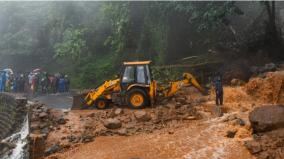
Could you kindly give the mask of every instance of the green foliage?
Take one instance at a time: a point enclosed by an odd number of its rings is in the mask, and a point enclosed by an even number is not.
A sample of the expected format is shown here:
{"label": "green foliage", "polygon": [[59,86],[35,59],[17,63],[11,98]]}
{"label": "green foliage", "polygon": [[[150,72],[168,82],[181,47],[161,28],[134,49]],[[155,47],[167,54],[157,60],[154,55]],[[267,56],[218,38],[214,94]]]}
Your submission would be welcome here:
{"label": "green foliage", "polygon": [[75,61],[76,60],[80,60],[80,58],[86,49],[87,49],[86,42],[84,39],[84,33],[86,29],[75,29],[69,28],[65,30],[63,34],[63,41],[60,43],[55,44],[55,53],[54,57],[59,58],[70,58]]}

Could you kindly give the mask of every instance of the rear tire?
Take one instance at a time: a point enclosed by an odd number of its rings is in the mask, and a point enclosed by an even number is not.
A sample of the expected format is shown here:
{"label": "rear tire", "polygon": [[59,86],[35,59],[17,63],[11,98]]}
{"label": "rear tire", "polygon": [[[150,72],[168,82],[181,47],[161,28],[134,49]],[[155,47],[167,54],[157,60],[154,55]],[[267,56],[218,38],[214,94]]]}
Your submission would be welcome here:
{"label": "rear tire", "polygon": [[106,109],[109,105],[109,101],[108,101],[104,98],[98,98],[94,103],[94,107],[98,109]]}
{"label": "rear tire", "polygon": [[130,90],[127,94],[127,102],[128,106],[129,106],[134,109],[138,109],[142,108],[146,106],[149,100],[147,97],[148,97],[145,92],[144,90],[138,88],[134,88]]}

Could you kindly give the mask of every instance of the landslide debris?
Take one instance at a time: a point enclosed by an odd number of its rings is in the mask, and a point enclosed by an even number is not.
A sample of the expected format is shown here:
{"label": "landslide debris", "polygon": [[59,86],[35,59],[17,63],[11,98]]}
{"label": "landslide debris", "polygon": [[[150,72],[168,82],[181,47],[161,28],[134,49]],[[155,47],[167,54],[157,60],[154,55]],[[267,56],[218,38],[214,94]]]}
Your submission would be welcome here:
{"label": "landslide debris", "polygon": [[[127,107],[122,107],[118,108],[115,106],[109,109],[99,110],[95,109],[91,110],[73,110],[66,113],[60,113],[50,110],[50,114],[48,111],[46,117],[52,116],[51,121],[55,121],[52,125],[53,129],[51,129],[45,140],[46,145],[45,152],[46,155],[50,155],[54,152],[63,152],[67,149],[74,147],[83,143],[94,141],[97,136],[112,136],[116,135],[121,136],[129,136],[143,133],[144,134],[152,133],[153,131],[160,130],[164,128],[171,128],[175,129],[185,122],[190,122],[193,120],[201,119],[201,115],[197,111],[194,105],[197,103],[205,102],[207,100],[191,100],[186,93],[182,93],[175,97],[167,100],[165,105],[160,105],[139,110],[131,109]],[[62,117],[66,123],[59,122]]]}
{"label": "landslide debris", "polygon": [[244,144],[251,154],[255,155],[257,159],[283,159],[284,157],[284,128],[280,128],[282,129],[278,129],[265,133],[263,133],[256,135],[254,140],[246,141]]}
{"label": "landslide debris", "polygon": [[284,104],[284,85],[283,87],[284,79],[284,71],[278,71],[274,72],[269,72],[264,75],[264,77],[259,77],[251,78],[247,84],[245,86],[245,90],[247,94],[251,96],[256,100],[260,102],[267,103],[280,104]]}
{"label": "landslide debris", "polygon": [[277,159],[284,158],[284,115],[283,117],[284,111],[284,106],[282,105],[274,105],[270,106],[264,106],[255,108],[250,114],[249,117],[253,130],[255,134],[253,134],[253,140],[246,141],[244,145],[246,146],[248,150],[258,158],[263,159]]}

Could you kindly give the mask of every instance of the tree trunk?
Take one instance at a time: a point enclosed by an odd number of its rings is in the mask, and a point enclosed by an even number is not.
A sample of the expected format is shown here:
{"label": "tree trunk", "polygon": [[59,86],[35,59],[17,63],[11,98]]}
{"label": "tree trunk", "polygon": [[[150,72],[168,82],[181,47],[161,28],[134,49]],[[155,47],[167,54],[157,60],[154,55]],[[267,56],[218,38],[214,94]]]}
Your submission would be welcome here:
{"label": "tree trunk", "polygon": [[275,1],[265,1],[264,3],[267,11],[268,17],[268,21],[267,28],[266,33],[267,31],[267,37],[268,35],[269,39],[274,41],[279,42],[279,36],[276,25],[276,20],[275,11],[276,13],[275,6]]}

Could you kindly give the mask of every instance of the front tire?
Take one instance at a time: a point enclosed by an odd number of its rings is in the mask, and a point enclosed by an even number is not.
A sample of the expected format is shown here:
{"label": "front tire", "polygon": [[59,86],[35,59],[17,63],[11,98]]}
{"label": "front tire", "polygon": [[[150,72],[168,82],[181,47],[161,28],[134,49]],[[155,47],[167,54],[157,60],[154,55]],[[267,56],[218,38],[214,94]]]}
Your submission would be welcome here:
{"label": "front tire", "polygon": [[98,98],[94,103],[94,107],[96,107],[98,109],[106,109],[109,105],[109,103],[106,99],[102,98]]}
{"label": "front tire", "polygon": [[136,88],[134,88],[130,90],[127,94],[127,102],[129,106],[135,109],[139,109],[145,107],[147,104],[149,99],[148,99],[146,94],[144,90]]}

